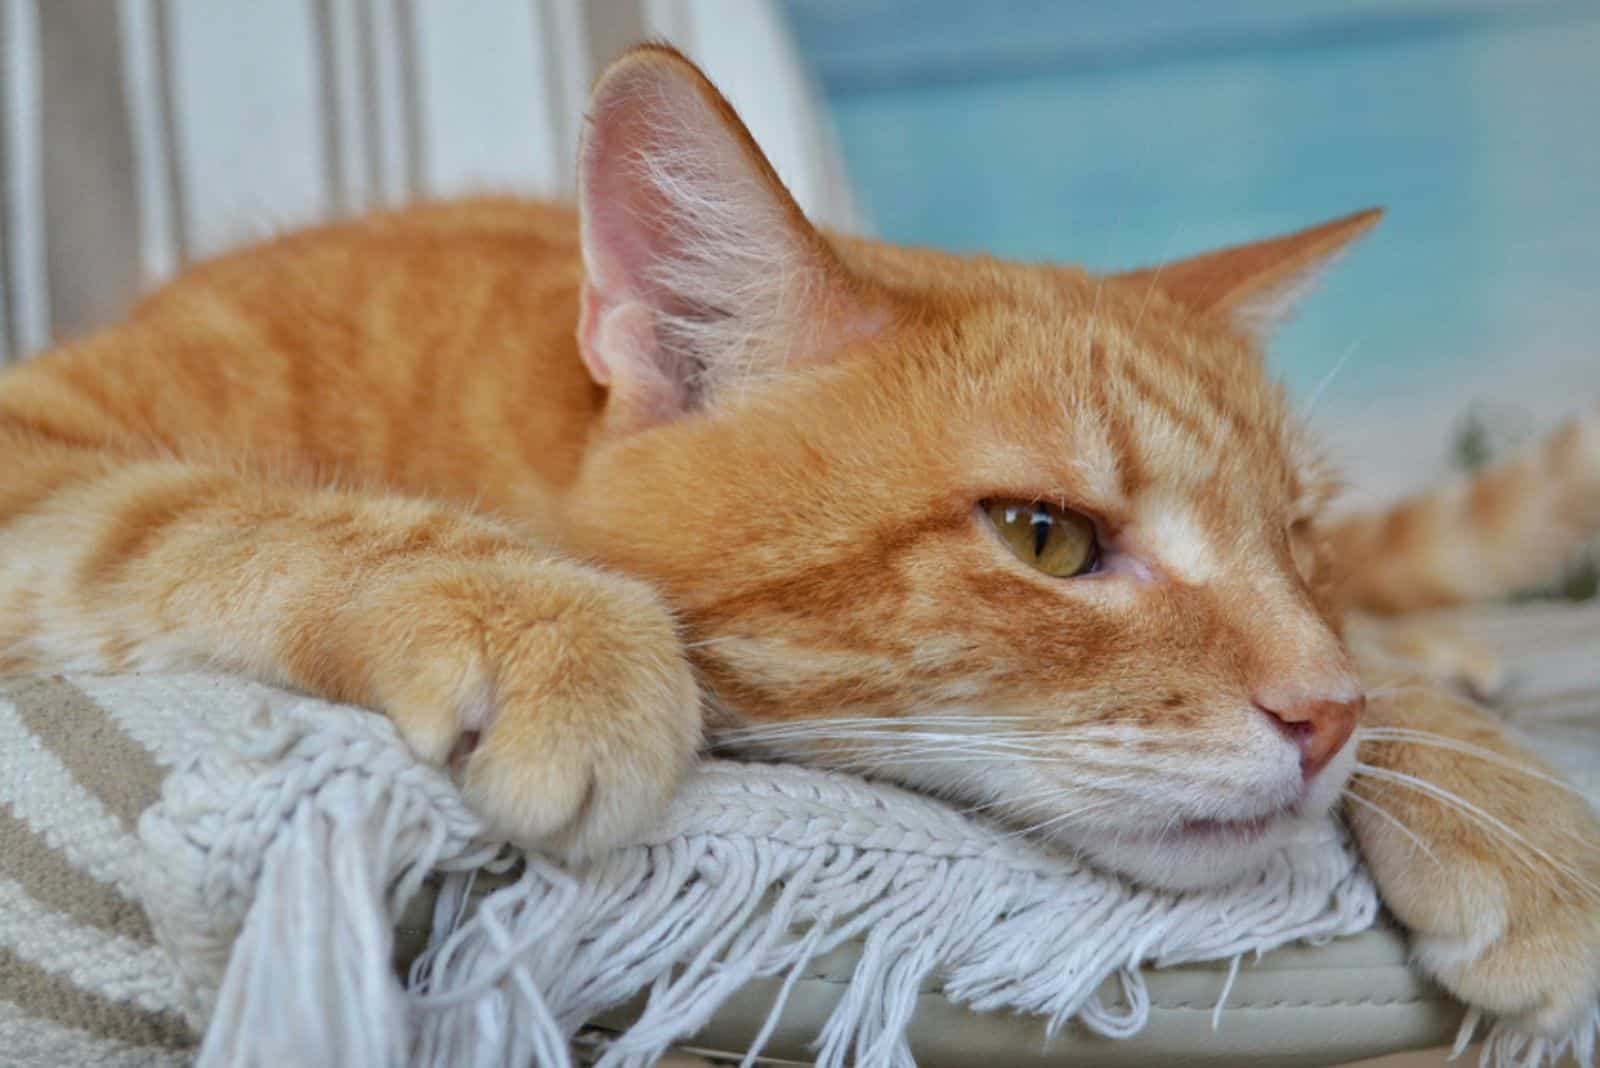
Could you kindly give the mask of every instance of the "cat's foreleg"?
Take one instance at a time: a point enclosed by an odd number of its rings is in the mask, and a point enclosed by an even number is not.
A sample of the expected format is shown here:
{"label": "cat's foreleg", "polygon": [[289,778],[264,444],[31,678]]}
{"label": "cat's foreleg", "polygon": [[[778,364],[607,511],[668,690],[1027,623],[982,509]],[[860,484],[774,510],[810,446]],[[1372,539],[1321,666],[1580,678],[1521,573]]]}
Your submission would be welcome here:
{"label": "cat's foreleg", "polygon": [[1593,1011],[1600,998],[1600,823],[1586,801],[1548,765],[1516,744],[1503,729],[1459,698],[1427,683],[1400,683],[1377,687],[1371,692],[1345,812],[1389,910],[1409,929],[1416,964],[1464,1001],[1529,1032],[1559,1037]]}
{"label": "cat's foreleg", "polygon": [[175,670],[204,668],[235,672],[386,712],[420,757],[456,767],[468,796],[498,830],[522,842],[574,854],[590,853],[624,838],[659,811],[693,757],[701,735],[696,687],[668,610],[645,584],[562,559],[506,526],[436,502],[284,484],[248,474],[160,459],[137,460],[49,443],[7,441],[7,469],[0,473],[0,669]]}

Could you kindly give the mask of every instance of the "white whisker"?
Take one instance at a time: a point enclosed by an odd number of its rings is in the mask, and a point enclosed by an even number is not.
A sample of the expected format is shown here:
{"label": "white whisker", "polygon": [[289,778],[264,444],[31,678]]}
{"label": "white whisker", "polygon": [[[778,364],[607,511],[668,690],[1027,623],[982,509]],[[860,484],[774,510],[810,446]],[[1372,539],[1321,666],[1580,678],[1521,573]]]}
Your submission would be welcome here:
{"label": "white whisker", "polygon": [[1359,739],[1400,744],[1413,744],[1462,753],[1560,788],[1580,797],[1587,797],[1578,788],[1556,776],[1544,772],[1489,749],[1432,732],[1411,728],[1374,727],[1360,729]]}
{"label": "white whisker", "polygon": [[1035,836],[1045,829],[1081,815],[1100,809],[1117,802],[1118,798],[1109,798],[1060,813],[1027,827],[1008,832],[1004,837],[1011,838]]}
{"label": "white whisker", "polygon": [[1314,389],[1306,405],[1302,417],[1304,421],[1309,422],[1323,393],[1343,368],[1352,354],[1358,349],[1364,339],[1359,337],[1347,346],[1331,368]]}
{"label": "white whisker", "polygon": [[1446,789],[1419,777],[1357,761],[1354,773],[1419,792],[1443,803],[1448,807],[1499,833],[1531,870],[1538,870],[1528,856],[1536,857],[1557,872],[1566,876],[1590,895],[1600,897],[1600,888],[1575,868],[1559,860],[1493,815]]}
{"label": "white whisker", "polygon": [[1438,859],[1424,841],[1398,818],[1374,802],[1358,795],[1347,789],[1341,795],[1346,800],[1355,802],[1387,821],[1411,841],[1427,856],[1437,864]]}
{"label": "white whisker", "polygon": [[1135,317],[1132,330],[1136,334],[1151,298],[1158,288],[1159,279],[1168,264],[1173,250],[1184,227],[1180,222],[1173,230],[1160,257],[1158,264],[1152,272],[1150,281]]}

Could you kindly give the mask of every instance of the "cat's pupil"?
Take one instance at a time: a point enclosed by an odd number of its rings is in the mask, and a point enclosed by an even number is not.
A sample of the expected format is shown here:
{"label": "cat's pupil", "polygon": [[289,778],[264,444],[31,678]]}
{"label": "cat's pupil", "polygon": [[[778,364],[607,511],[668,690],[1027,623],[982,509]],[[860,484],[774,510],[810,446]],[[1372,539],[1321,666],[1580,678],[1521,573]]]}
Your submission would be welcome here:
{"label": "cat's pupil", "polygon": [[1032,530],[1035,555],[1041,557],[1048,542],[1053,523],[1053,519],[1041,505],[1035,505],[1030,520]]}

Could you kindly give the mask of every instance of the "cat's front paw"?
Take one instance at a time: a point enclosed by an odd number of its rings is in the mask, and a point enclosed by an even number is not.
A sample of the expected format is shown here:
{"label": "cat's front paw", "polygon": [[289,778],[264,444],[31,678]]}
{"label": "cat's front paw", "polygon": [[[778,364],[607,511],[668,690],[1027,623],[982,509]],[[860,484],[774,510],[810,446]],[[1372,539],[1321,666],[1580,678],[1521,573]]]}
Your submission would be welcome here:
{"label": "cat's front paw", "polygon": [[[1468,1005],[1484,1010],[1517,1031],[1558,1040],[1584,1025],[1600,1007],[1600,908],[1592,895],[1534,893],[1525,895],[1527,875],[1508,878],[1506,871],[1456,869],[1458,905],[1463,907],[1455,916],[1433,915],[1433,929],[1413,927],[1412,954],[1420,967]],[[1591,864],[1588,880],[1600,875]]]}
{"label": "cat's front paw", "polygon": [[1457,997],[1520,1032],[1558,1039],[1590,1020],[1600,1005],[1600,821],[1584,799],[1558,779],[1552,768],[1513,745],[1492,725],[1458,709],[1455,716],[1408,717],[1409,726],[1373,731],[1389,741],[1363,743],[1361,769],[1350,791],[1363,800],[1346,811],[1387,907],[1409,931],[1415,963]]}
{"label": "cat's front paw", "polygon": [[652,590],[640,582],[563,561],[511,555],[488,562],[437,561],[407,568],[376,584],[355,615],[369,632],[359,644],[370,659],[368,692],[422,758],[452,767],[468,799],[495,831],[520,844],[574,859],[589,856],[629,839],[660,815],[697,752],[701,733],[697,687],[667,609]]}

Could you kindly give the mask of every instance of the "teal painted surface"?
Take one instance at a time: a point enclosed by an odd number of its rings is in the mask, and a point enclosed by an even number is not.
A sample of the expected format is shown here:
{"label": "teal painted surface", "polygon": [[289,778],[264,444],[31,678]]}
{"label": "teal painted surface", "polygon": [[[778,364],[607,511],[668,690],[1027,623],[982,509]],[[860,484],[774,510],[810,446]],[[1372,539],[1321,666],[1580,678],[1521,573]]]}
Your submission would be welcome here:
{"label": "teal painted surface", "polygon": [[1377,203],[1391,212],[1384,224],[1329,277],[1272,345],[1272,359],[1296,391],[1307,396],[1347,352],[1347,365],[1326,391],[1333,409],[1357,410],[1371,398],[1438,397],[1455,408],[1486,396],[1514,397],[1520,406],[1539,403],[1541,381],[1563,397],[1585,389],[1600,396],[1600,4],[1556,5],[1547,18],[1475,18],[1439,32],[1400,33],[1246,48],[1211,47],[1192,60],[1166,47],[1159,62],[960,80],[897,75],[893,87],[836,87],[831,97],[848,161],[879,233],[892,240],[1110,268],[1144,263],[1294,228]]}

